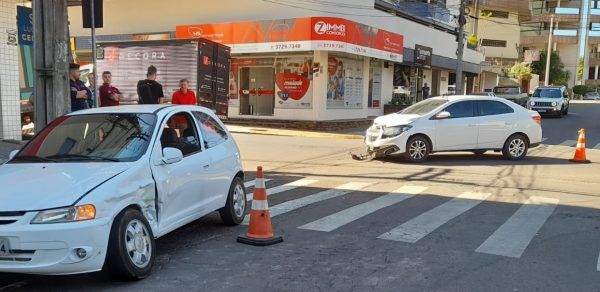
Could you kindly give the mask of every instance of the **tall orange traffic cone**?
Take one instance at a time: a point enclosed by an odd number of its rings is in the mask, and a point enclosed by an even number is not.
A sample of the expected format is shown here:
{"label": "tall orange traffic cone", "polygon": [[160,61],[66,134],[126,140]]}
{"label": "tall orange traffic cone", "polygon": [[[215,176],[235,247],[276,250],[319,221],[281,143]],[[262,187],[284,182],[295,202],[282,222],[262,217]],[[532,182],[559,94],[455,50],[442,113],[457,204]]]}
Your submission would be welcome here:
{"label": "tall orange traffic cone", "polygon": [[270,245],[282,242],[283,238],[280,236],[274,236],[271,223],[264,178],[263,170],[261,166],[258,166],[253,195],[252,208],[250,214],[249,227],[246,234],[238,236],[237,241],[243,243],[258,246],[263,246]]}
{"label": "tall orange traffic cone", "polygon": [[574,158],[569,160],[570,162],[585,163],[591,163],[591,161],[586,159],[586,146],[585,133],[585,129],[580,129],[579,132],[578,142],[576,148]]}

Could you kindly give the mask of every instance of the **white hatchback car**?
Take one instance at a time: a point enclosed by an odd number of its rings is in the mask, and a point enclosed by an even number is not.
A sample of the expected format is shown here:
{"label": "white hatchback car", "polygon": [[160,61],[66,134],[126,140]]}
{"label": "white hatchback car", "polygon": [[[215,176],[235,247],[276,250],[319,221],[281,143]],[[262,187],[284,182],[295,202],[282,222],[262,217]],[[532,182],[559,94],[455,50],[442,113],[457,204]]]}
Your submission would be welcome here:
{"label": "white hatchback car", "polygon": [[11,153],[11,159],[0,167],[0,261],[0,272],[43,274],[70,274],[97,271],[105,267],[110,272],[124,279],[140,279],[150,274],[155,258],[155,239],[216,210],[227,225],[241,224],[246,212],[246,196],[239,150],[233,138],[218,118],[208,109],[195,106],[140,105],[102,108],[80,111],[58,118],[45,128],[20,151]]}
{"label": "white hatchback car", "polygon": [[502,151],[506,158],[512,160],[519,160],[525,157],[529,148],[538,146],[541,142],[542,137],[541,118],[537,112],[528,110],[514,103],[501,98],[477,96],[449,96],[431,98],[418,103],[400,112],[376,118],[373,125],[367,130],[365,139],[369,152],[378,157],[389,155],[403,154],[410,162],[424,162],[431,153],[447,151],[471,151],[477,154],[482,154],[489,150]]}

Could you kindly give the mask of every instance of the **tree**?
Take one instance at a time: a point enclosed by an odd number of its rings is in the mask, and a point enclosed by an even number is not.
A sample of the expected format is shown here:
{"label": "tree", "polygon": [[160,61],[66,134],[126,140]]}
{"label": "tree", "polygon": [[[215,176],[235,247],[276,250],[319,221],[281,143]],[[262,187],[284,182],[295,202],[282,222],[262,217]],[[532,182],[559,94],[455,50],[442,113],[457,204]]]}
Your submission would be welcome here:
{"label": "tree", "polygon": [[532,76],[532,68],[527,65],[525,65],[521,63],[516,63],[516,64],[512,66],[509,72],[510,77],[518,79],[520,81],[526,81],[531,80]]}
{"label": "tree", "polygon": [[584,60],[581,56],[580,58],[578,58],[577,72],[577,76],[578,84],[583,85],[585,82],[585,80],[583,80],[584,64]]}
{"label": "tree", "polygon": [[[564,70],[564,65],[561,61],[558,52],[553,51],[550,57],[550,61],[549,80],[550,84],[559,85],[563,85],[567,86],[570,75],[569,71]],[[542,51],[540,54],[540,60],[532,62],[532,73],[540,75],[540,79],[545,79],[546,61],[546,51]]]}

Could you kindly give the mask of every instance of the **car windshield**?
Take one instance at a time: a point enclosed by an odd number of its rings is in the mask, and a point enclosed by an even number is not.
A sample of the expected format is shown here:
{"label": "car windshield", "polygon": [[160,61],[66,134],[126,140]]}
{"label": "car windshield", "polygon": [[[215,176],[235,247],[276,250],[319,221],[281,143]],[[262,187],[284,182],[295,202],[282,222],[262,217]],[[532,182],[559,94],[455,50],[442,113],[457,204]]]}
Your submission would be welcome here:
{"label": "car windshield", "polygon": [[519,89],[515,87],[497,87],[493,89],[493,92],[497,94],[519,94]]}
{"label": "car windshield", "polygon": [[399,111],[400,114],[413,115],[423,115],[431,112],[440,106],[448,102],[448,100],[446,99],[439,99],[435,98],[437,99],[429,99],[422,101],[407,108],[400,112]]}
{"label": "car windshield", "polygon": [[79,162],[83,161],[104,162],[129,162],[138,160],[146,151],[156,122],[156,116],[152,114],[116,113],[108,113],[106,114],[97,114],[66,116],[58,118],[40,132],[34,139],[29,142],[17,156],[12,159],[10,163],[37,162]]}
{"label": "car windshield", "polygon": [[561,90],[559,89],[546,88],[544,89],[536,89],[533,94],[532,96],[536,98],[561,98],[562,96]]}

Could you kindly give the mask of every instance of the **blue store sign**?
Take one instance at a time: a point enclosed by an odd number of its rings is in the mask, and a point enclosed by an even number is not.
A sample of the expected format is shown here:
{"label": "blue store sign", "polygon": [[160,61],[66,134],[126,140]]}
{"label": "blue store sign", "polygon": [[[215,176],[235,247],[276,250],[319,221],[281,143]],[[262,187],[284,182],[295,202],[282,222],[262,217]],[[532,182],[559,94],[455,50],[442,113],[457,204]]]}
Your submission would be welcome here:
{"label": "blue store sign", "polygon": [[17,15],[18,37],[18,41],[20,45],[33,46],[33,19],[32,8],[21,6],[17,6]]}

